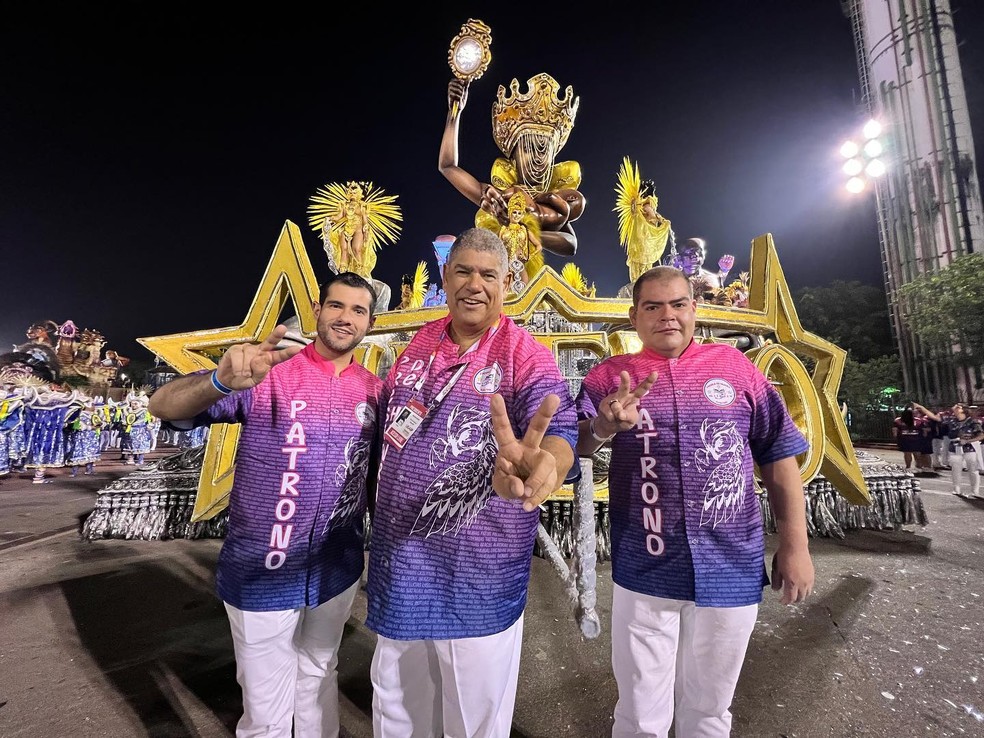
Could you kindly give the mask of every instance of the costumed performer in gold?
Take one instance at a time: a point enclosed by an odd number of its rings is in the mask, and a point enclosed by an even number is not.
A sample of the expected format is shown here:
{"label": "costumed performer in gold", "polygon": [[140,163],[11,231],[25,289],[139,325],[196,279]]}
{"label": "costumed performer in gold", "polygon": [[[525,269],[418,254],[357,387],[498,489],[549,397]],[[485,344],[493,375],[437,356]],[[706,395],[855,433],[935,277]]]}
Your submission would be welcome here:
{"label": "costumed performer in gold", "polygon": [[642,182],[637,164],[633,165],[626,156],[618,173],[615,210],[618,214],[620,242],[626,251],[630,282],[634,282],[660,260],[673,234],[670,221],[659,214],[654,185],[651,181]]}
{"label": "costumed performer in gold", "polygon": [[527,283],[526,267],[530,260],[541,254],[542,248],[539,221],[527,208],[526,198],[522,192],[515,192],[508,202],[508,224],[498,229],[498,233],[507,250],[509,271],[513,274],[512,291],[518,294],[524,290]]}
{"label": "costumed performer in gold", "polygon": [[404,275],[401,286],[401,301],[396,310],[416,309],[423,306],[427,290],[429,276],[425,261],[419,261],[413,277]]}
{"label": "costumed performer in gold", "polygon": [[317,190],[308,208],[310,226],[323,237],[326,232],[332,248],[334,264],[340,272],[351,271],[369,280],[377,259],[376,252],[383,243],[396,241],[401,229],[399,222],[402,218],[395,195],[385,195],[383,189],[375,188],[371,182],[363,183],[350,180],[347,184],[331,183]]}

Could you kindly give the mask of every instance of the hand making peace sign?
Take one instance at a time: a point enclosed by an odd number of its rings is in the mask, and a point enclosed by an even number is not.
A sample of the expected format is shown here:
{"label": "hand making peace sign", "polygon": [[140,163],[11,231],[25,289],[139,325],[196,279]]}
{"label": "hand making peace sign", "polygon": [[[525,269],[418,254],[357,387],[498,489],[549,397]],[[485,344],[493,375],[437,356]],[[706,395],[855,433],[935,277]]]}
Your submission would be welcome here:
{"label": "hand making peace sign", "polygon": [[516,440],[503,398],[497,394],[492,396],[490,405],[493,432],[498,444],[498,452],[495,462],[492,481],[494,492],[504,499],[521,499],[525,510],[532,511],[560,486],[557,471],[557,459],[552,453],[539,447],[553,417],[560,405],[560,398],[554,394],[547,394],[531,420],[522,440]]}
{"label": "hand making peace sign", "polygon": [[224,353],[216,369],[216,377],[220,383],[233,390],[244,390],[258,385],[265,377],[272,367],[290,358],[304,349],[303,345],[292,346],[282,349],[276,348],[287,331],[287,327],[281,324],[276,327],[263,342],[256,344],[245,343],[232,346]]}
{"label": "hand making peace sign", "polygon": [[631,387],[631,377],[627,371],[621,371],[620,376],[620,386],[616,391],[606,396],[601,402],[598,408],[598,415],[594,422],[595,432],[605,436],[610,436],[617,432],[628,430],[637,424],[639,417],[639,409],[642,398],[646,396],[658,378],[658,372],[654,371],[633,389]]}

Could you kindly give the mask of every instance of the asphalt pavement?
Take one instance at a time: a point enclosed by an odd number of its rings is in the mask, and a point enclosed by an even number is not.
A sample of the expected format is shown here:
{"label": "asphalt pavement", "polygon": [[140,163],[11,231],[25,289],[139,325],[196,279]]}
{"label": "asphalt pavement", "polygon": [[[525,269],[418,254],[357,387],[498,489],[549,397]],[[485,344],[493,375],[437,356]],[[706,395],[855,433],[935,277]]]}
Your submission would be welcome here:
{"label": "asphalt pavement", "polygon": [[[0,477],[0,737],[223,737],[233,735],[241,704],[226,616],[213,591],[213,572],[221,540],[81,540],[79,528],[93,507],[97,491],[134,468],[109,460],[99,463],[96,476],[69,478],[67,470],[55,470],[52,484],[33,485],[29,474]],[[842,539],[810,539],[818,579],[813,597],[802,605],[782,607],[775,592],[766,591],[733,705],[733,736],[984,736],[984,501],[954,497],[947,476],[919,479],[929,523],[890,530],[852,530]],[[525,627],[523,659],[512,737],[598,737],[609,736],[616,691],[610,668],[610,563],[598,563],[599,638],[585,641],[573,620],[559,577],[547,561],[535,557]],[[339,664],[344,738],[371,737],[371,687],[367,676],[375,636],[364,627],[365,599],[360,593],[343,641]],[[877,448],[880,457],[898,463],[901,453]],[[770,555],[776,536],[768,536]]]}

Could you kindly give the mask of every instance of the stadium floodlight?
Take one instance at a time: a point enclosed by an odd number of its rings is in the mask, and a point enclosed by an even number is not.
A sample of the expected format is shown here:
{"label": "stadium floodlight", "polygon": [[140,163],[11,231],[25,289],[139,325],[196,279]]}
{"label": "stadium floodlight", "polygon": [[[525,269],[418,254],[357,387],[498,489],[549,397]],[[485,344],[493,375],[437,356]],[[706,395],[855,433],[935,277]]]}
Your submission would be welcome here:
{"label": "stadium floodlight", "polygon": [[849,140],[843,143],[839,151],[846,160],[842,166],[842,170],[847,177],[846,188],[849,192],[856,194],[864,192],[874,185],[874,180],[886,174],[887,168],[883,155],[886,149],[882,135],[883,127],[879,121],[872,119],[866,122],[862,128],[863,142],[860,146],[855,140]]}

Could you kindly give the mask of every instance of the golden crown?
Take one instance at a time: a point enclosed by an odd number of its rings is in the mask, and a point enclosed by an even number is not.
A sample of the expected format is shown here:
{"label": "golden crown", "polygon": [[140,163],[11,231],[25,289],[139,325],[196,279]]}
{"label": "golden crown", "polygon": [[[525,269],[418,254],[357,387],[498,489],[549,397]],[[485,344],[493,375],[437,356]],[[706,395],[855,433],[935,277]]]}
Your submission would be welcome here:
{"label": "golden crown", "polygon": [[497,98],[492,107],[492,123],[494,140],[504,155],[509,157],[521,133],[530,131],[549,136],[554,140],[554,156],[563,148],[573,127],[580,99],[574,96],[572,86],[567,87],[562,98],[558,97],[559,85],[549,74],[541,73],[527,80],[528,92],[520,94],[518,80],[513,79],[510,85],[510,94],[500,85]]}

